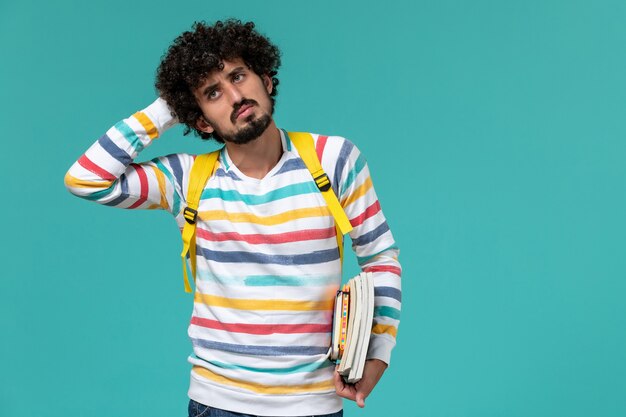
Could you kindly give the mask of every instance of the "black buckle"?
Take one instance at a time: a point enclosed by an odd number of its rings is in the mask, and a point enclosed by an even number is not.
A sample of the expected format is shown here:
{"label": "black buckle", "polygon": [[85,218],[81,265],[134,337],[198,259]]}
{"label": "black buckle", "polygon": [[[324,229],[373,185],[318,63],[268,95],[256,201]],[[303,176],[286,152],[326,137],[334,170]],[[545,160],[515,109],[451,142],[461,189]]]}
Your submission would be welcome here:
{"label": "black buckle", "polygon": [[314,179],[319,190],[323,192],[327,191],[331,188],[331,184],[329,179],[326,173],[324,173],[314,178]]}
{"label": "black buckle", "polygon": [[190,207],[186,207],[184,210],[184,217],[186,221],[190,224],[195,224],[196,222],[198,212]]}

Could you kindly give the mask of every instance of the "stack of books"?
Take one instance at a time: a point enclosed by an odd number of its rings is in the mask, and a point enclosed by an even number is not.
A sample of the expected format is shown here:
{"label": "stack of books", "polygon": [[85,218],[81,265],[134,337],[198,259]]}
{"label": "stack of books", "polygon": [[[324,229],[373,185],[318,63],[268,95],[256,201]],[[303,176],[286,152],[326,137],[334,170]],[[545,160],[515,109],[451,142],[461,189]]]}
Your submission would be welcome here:
{"label": "stack of books", "polygon": [[373,319],[374,301],[374,288],[372,274],[363,272],[352,279],[337,292],[333,322],[331,354],[331,359],[340,362],[338,371],[348,383],[357,383],[362,376],[368,349]]}

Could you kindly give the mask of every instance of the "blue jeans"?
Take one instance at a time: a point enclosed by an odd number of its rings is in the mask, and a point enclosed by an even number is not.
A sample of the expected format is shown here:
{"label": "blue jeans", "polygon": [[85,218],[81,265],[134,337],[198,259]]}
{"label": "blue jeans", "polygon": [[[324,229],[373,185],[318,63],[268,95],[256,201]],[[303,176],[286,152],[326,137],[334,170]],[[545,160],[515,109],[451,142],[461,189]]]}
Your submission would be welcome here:
{"label": "blue jeans", "polygon": [[[257,417],[252,415],[233,412],[229,411],[206,406],[197,402],[193,400],[190,400],[188,410],[189,417]],[[311,417],[343,417],[343,409],[335,413],[315,416]]]}

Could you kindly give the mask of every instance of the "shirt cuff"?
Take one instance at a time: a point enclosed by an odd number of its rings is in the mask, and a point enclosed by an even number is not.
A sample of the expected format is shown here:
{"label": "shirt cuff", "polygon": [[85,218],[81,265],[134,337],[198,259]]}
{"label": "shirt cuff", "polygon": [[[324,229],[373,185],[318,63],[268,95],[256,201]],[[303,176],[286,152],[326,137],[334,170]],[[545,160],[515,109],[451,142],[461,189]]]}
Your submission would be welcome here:
{"label": "shirt cuff", "polygon": [[367,354],[366,359],[378,359],[384,362],[389,366],[390,362],[391,351],[395,345],[395,341],[388,340],[385,336],[371,336]]}
{"label": "shirt cuff", "polygon": [[143,110],[143,111],[153,123],[159,132],[159,136],[171,127],[178,123],[178,119],[174,115],[174,113],[165,100],[159,97],[151,104]]}

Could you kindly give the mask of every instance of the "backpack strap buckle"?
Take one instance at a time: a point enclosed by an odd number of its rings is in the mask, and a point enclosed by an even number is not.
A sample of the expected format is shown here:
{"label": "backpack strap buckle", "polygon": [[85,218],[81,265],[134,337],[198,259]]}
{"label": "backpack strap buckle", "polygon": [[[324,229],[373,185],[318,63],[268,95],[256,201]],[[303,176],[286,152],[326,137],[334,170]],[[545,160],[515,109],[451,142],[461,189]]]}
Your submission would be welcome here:
{"label": "backpack strap buckle", "polygon": [[198,211],[189,207],[185,207],[184,212],[183,210],[183,215],[188,224],[192,224],[192,225],[196,223]]}
{"label": "backpack strap buckle", "polygon": [[331,188],[331,184],[329,179],[326,173],[322,171],[322,174],[314,178],[314,179],[319,190],[323,192],[327,191]]}

